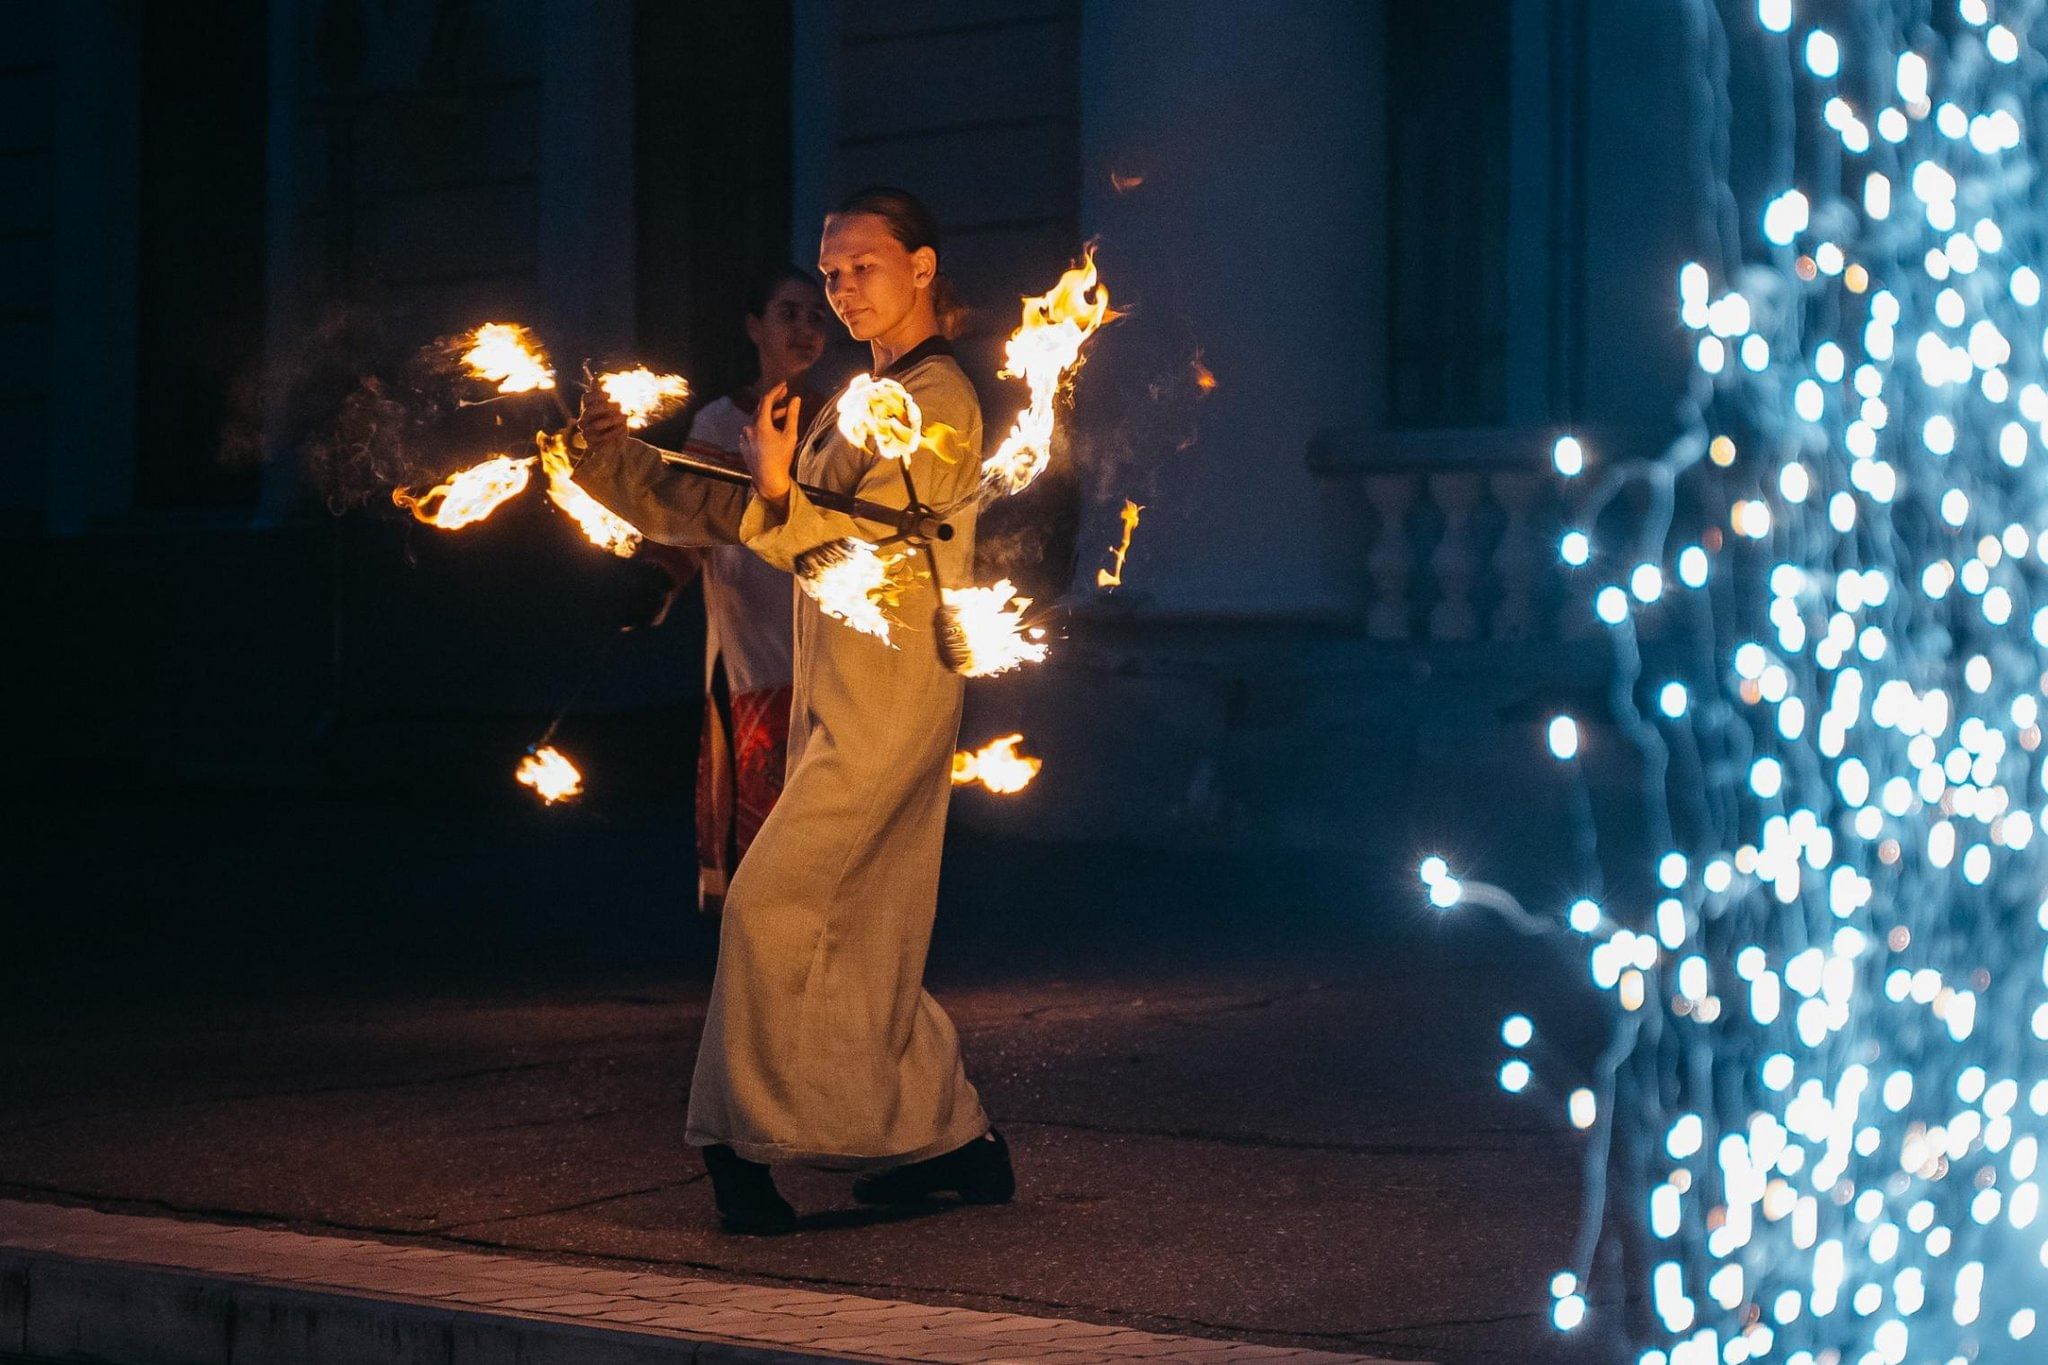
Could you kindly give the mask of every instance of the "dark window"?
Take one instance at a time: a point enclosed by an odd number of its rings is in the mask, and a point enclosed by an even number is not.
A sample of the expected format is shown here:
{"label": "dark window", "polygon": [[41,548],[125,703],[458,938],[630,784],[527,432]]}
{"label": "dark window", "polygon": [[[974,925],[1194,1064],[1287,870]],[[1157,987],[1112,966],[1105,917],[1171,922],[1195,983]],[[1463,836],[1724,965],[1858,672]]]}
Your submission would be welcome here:
{"label": "dark window", "polygon": [[1506,414],[1506,280],[1509,161],[1509,0],[1446,0],[1442,3],[1397,3],[1386,6],[1388,173],[1388,422],[1398,428],[1499,426]]}
{"label": "dark window", "polygon": [[137,502],[144,507],[233,507],[253,504],[258,481],[251,427],[264,340],[265,179],[268,49],[267,4],[262,0],[220,0],[200,21],[183,5],[144,5],[140,182]]}

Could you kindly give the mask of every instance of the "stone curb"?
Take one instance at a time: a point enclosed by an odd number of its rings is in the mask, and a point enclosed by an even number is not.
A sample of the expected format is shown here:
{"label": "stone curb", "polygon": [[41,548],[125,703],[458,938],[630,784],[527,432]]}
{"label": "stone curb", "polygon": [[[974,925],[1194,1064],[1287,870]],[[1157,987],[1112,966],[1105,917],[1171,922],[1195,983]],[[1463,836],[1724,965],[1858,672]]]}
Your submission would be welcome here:
{"label": "stone curb", "polygon": [[490,1254],[130,1215],[47,1204],[0,1200],[0,1356],[87,1357],[129,1365],[665,1365],[816,1365],[820,1362],[1199,1361],[1207,1365],[1399,1365],[1364,1357],[1159,1334],[1087,1323],[904,1303],[872,1298],[565,1265]]}

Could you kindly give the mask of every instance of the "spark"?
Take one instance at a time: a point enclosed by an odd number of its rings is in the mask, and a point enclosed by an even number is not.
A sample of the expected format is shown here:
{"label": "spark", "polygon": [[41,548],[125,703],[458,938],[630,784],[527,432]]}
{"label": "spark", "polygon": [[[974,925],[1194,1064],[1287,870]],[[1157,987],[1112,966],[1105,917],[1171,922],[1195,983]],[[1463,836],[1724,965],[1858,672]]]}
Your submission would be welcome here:
{"label": "spark", "polygon": [[1106,591],[1121,586],[1123,569],[1141,513],[1144,509],[1133,501],[1126,499],[1121,513],[1122,531],[1120,543],[1109,550],[1114,560],[1114,569],[1099,569],[1096,578],[1097,589]]}
{"label": "spark", "polygon": [[643,366],[629,370],[605,373],[596,377],[605,394],[623,411],[628,429],[639,430],[672,412],[688,399],[690,392],[689,384],[681,375],[658,373]]}
{"label": "spark", "polygon": [[393,504],[409,510],[417,520],[441,529],[455,529],[484,520],[527,487],[536,457],[517,458],[502,454],[458,472],[449,479],[418,495],[402,488],[392,491]]}
{"label": "spark", "polygon": [[515,772],[516,780],[534,791],[548,806],[574,799],[582,793],[582,774],[566,756],[552,745],[542,745],[523,757]]}
{"label": "spark", "polygon": [[590,543],[622,558],[631,557],[642,542],[642,534],[629,522],[609,510],[574,482],[566,433],[541,432],[536,437],[541,467],[547,479],[547,496],[554,505],[573,519]]}
{"label": "spark", "polygon": [[956,670],[969,677],[993,676],[1029,662],[1041,662],[1048,652],[1043,629],[1027,626],[1023,617],[1032,599],[1018,597],[1011,581],[1005,578],[990,586],[943,590],[945,630],[950,637],[945,651],[956,660]]}
{"label": "spark", "polygon": [[1081,348],[1112,315],[1107,288],[1100,284],[1091,249],[1081,265],[1068,270],[1050,292],[1023,300],[1023,321],[1007,342],[1003,377],[1024,379],[1031,399],[999,447],[984,462],[984,481],[996,492],[1017,493],[1034,482],[1050,463],[1055,426],[1055,403],[1081,362]]}
{"label": "spark", "polygon": [[1017,753],[1017,746],[1023,742],[1022,733],[1013,733],[991,741],[978,750],[955,752],[952,764],[952,783],[956,786],[979,784],[992,794],[1008,795],[1023,791],[1042,769],[1042,759]]}
{"label": "spark", "polygon": [[470,333],[461,361],[473,377],[492,383],[505,395],[554,389],[556,381],[544,350],[526,327],[510,323],[485,323]]}
{"label": "spark", "polygon": [[902,553],[883,553],[875,544],[855,538],[841,538],[799,555],[796,570],[797,583],[825,614],[862,633],[890,644],[891,622],[888,610],[902,590],[892,571],[907,556]]}

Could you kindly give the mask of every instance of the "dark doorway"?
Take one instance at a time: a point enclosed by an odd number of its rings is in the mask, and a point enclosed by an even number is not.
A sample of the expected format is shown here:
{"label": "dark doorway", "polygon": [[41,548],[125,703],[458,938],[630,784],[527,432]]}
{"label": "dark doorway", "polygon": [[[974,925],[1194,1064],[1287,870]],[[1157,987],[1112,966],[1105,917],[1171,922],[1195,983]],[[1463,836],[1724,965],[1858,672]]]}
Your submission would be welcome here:
{"label": "dark doorway", "polygon": [[220,0],[200,19],[182,5],[144,6],[140,182],[137,503],[144,508],[215,508],[253,506],[259,485],[251,438],[237,431],[253,417],[265,328],[265,157],[269,29],[267,0]]}
{"label": "dark doorway", "polygon": [[684,372],[701,399],[718,397],[750,379],[752,362],[740,324],[751,282],[788,258],[791,203],[791,5],[780,2],[709,7],[660,4],[638,6],[635,21],[638,350],[647,363]]}

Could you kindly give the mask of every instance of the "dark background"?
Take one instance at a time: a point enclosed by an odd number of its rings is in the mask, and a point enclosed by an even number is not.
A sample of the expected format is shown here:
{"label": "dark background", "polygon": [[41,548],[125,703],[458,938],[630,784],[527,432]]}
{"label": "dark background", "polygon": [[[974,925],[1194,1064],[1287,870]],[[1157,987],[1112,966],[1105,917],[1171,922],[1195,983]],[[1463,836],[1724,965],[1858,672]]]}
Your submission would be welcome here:
{"label": "dark background", "polygon": [[[1580,432],[1598,464],[1660,450],[1687,367],[1671,286],[1699,235],[1679,17],[1662,0],[1460,0],[1456,3],[818,0],[719,5],[640,0],[241,0],[211,4],[0,4],[0,565],[9,581],[7,930],[0,971],[24,1036],[63,1037],[104,1006],[552,989],[585,973],[650,972],[686,996],[708,978],[714,928],[695,917],[690,797],[701,695],[702,611],[688,594],[659,630],[643,630],[651,571],[595,552],[534,494],[453,535],[402,519],[381,487],[315,477],[364,375],[397,376],[421,347],[490,319],[528,322],[570,377],[584,356],[680,370],[707,399],[748,378],[740,302],[763,268],[810,259],[822,209],[863,183],[907,184],[942,218],[947,268],[978,313],[962,348],[996,437],[1022,395],[994,377],[1020,296],[1045,290],[1092,240],[1121,319],[1094,343],[1047,487],[989,520],[991,552],[1051,613],[1053,660],[974,689],[963,743],[1021,729],[1047,768],[1026,794],[956,800],[933,971],[1022,1010],[1047,983],[1093,972],[1119,1001],[1259,955],[1347,974],[1367,997],[1451,1003],[1462,952],[1487,975],[1453,1053],[1407,1059],[1491,1093],[1490,1007],[1512,994],[1524,947],[1420,914],[1415,861],[1436,851],[1553,909],[1586,888],[1565,774],[1543,754],[1543,724],[1561,708],[1583,718],[1591,801],[1620,822],[1610,861],[1627,870],[1634,773],[1604,715],[1608,662],[1553,551],[1573,496],[1545,473],[1554,437]],[[442,470],[524,442],[550,409],[505,404],[408,438]],[[577,804],[546,810],[510,774],[553,721],[589,787]],[[1093,588],[1125,497],[1147,507],[1120,591]],[[1248,1115],[1269,1101],[1234,1089],[1217,1107]],[[1037,1075],[1026,1043],[995,1074]]]}

